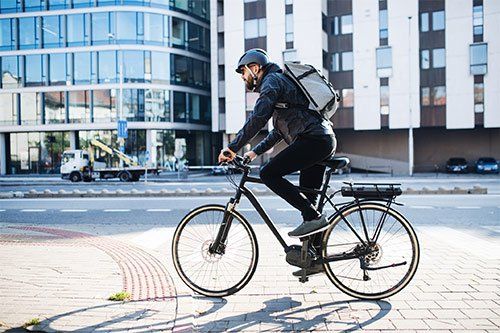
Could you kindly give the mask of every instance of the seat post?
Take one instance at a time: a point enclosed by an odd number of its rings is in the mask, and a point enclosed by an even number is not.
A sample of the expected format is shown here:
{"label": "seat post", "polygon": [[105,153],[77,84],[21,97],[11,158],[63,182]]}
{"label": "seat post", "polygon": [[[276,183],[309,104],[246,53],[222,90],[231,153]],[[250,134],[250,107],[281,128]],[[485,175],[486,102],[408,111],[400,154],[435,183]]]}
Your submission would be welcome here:
{"label": "seat post", "polygon": [[320,199],[318,203],[318,212],[321,213],[322,213],[322,211],[327,193],[329,187],[329,183],[333,169],[327,166],[326,177],[325,175],[324,181],[322,186],[321,191]]}

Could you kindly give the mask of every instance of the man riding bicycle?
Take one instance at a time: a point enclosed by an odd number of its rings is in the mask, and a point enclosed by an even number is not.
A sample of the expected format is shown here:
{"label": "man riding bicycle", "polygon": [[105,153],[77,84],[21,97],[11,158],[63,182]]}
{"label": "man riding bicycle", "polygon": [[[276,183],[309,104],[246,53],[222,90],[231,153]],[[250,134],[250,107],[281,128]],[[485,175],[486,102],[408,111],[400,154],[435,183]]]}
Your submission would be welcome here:
{"label": "man riding bicycle", "polygon": [[300,170],[299,182],[301,187],[317,189],[321,186],[326,166],[316,164],[333,155],[336,148],[336,139],[331,123],[323,118],[316,112],[308,109],[309,101],[297,85],[289,78],[283,72],[277,64],[270,62],[267,53],[261,49],[250,49],[239,60],[236,70],[242,77],[248,90],[260,93],[252,113],[233,141],[219,154],[218,163],[232,161],[240,149],[246,144],[265,126],[269,119],[273,119],[273,128],[264,140],[248,152],[243,155],[252,160],[283,140],[289,145],[261,168],[260,177],[265,185],[295,208],[301,212],[303,223],[287,234],[292,237],[303,237],[314,234],[327,229],[329,225],[325,215],[320,213],[316,210],[317,194],[302,194],[294,185],[283,177]]}

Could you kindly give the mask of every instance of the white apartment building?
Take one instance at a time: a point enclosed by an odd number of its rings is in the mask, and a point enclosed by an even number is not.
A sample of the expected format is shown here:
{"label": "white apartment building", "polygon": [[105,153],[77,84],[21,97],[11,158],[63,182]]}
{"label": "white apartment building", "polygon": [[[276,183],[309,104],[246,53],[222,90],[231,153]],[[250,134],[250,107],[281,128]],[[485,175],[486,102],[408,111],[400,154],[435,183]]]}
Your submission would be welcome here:
{"label": "white apartment building", "polygon": [[[472,162],[482,156],[500,157],[500,39],[495,35],[500,29],[500,2],[490,0],[210,0],[212,106],[212,131],[223,133],[223,142],[228,143],[243,125],[256,100],[255,93],[246,93],[240,76],[234,72],[238,59],[248,48],[259,47],[267,50],[272,60],[280,65],[289,60],[297,60],[321,69],[343,96],[341,107],[332,119],[338,139],[337,154],[350,156],[354,167],[403,173],[434,170],[436,166],[442,168],[449,156],[461,156]],[[277,152],[279,147],[261,157],[262,163]],[[264,130],[254,141],[252,146],[266,135]]]}

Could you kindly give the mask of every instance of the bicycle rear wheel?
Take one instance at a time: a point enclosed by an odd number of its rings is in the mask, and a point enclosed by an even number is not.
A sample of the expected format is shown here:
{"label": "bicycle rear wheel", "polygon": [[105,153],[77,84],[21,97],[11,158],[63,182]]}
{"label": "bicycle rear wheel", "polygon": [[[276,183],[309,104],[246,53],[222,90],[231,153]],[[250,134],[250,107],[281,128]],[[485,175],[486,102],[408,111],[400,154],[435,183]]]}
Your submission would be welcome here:
{"label": "bicycle rear wheel", "polygon": [[255,271],[258,259],[258,247],[254,232],[247,220],[236,211],[231,212],[232,221],[225,245],[225,250],[223,254],[211,254],[208,249],[215,239],[224,216],[225,207],[220,205],[208,205],[196,208],[183,218],[175,231],[172,246],[173,259],[176,270],[183,281],[193,290],[203,295],[211,297],[221,297],[230,295],[240,290],[249,282]]}
{"label": "bicycle rear wheel", "polygon": [[[378,223],[384,215],[385,219],[376,242],[370,242],[368,252],[363,244],[340,215],[334,216],[331,227],[324,232],[323,241],[323,257],[328,258],[345,256],[345,254],[364,253],[353,259],[325,262],[324,267],[327,275],[336,287],[350,296],[362,299],[380,299],[392,296],[402,290],[412,279],[417,269],[420,253],[418,240],[414,231],[409,223],[403,216],[393,209],[381,204],[371,202],[349,207],[341,213],[361,238],[366,241],[365,233],[362,221],[364,221],[369,238],[373,239]],[[362,262],[369,269],[361,269]]]}

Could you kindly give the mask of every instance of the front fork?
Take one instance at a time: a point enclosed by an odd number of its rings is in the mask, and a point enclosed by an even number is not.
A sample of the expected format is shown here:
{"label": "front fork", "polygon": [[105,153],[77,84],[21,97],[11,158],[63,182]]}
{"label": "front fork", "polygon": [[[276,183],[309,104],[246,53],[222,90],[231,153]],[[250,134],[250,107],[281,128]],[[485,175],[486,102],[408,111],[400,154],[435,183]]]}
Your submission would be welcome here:
{"label": "front fork", "polygon": [[216,237],[212,244],[209,247],[209,253],[214,254],[223,255],[225,252],[227,237],[232,223],[233,217],[232,213],[236,205],[236,199],[232,197],[227,204],[224,213],[223,219],[219,229]]}

